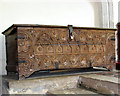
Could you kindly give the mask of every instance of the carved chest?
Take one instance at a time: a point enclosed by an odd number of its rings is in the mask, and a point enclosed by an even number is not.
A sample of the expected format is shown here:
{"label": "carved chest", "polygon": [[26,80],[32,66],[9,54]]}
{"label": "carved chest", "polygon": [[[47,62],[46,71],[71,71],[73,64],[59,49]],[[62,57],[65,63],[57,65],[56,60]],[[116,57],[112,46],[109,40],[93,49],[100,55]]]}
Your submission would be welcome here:
{"label": "carved chest", "polygon": [[6,36],[7,66],[7,72],[18,72],[18,76],[20,80],[23,77],[28,77],[33,73],[36,71],[45,70],[61,69],[82,68],[96,67],[98,66],[105,67],[109,69],[113,68],[115,64],[115,33],[116,29],[98,28],[77,27],[74,27],[70,25],[68,26],[60,26],[40,25],[33,25],[19,24],[15,24],[17,25],[13,25],[2,33]]}

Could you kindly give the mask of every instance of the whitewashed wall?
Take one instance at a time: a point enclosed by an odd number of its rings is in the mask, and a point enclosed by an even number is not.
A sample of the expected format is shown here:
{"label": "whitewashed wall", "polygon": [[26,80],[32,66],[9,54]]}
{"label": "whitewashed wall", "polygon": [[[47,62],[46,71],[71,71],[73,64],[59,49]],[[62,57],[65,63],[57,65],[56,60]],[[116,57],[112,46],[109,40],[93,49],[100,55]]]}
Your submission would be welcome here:
{"label": "whitewashed wall", "polygon": [[118,20],[120,23],[120,0],[118,3]]}
{"label": "whitewashed wall", "polygon": [[[114,17],[114,27],[116,27],[116,25],[118,22],[118,12],[120,17],[120,11],[119,13],[120,9],[120,0],[113,0],[113,9],[114,13],[113,11]],[[119,12],[118,9],[118,5],[119,7]],[[120,18],[119,16],[119,20],[120,22]]]}
{"label": "whitewashed wall", "polygon": [[35,24],[54,25],[65,25],[72,24],[73,26],[88,27],[103,27],[102,24],[101,2],[90,2],[90,0],[0,0],[0,24],[0,64],[0,70],[2,74],[6,74],[5,65],[6,67],[6,63],[5,46],[5,39],[3,35],[1,33],[3,31],[7,28],[13,24]]}

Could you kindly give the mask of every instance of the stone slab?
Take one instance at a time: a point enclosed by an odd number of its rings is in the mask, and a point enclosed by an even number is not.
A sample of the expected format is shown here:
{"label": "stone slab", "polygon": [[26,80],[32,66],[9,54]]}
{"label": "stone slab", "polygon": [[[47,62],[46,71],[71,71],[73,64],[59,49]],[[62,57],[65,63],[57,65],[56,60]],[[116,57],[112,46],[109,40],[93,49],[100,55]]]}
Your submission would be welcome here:
{"label": "stone slab", "polygon": [[8,83],[4,83],[7,84],[8,88],[9,95],[10,94],[46,94],[46,92],[51,91],[58,90],[62,90],[60,89],[65,90],[63,89],[77,88],[78,82],[78,80],[79,76],[65,76],[61,77],[63,76],[59,77],[46,78],[38,79],[33,79],[19,80],[15,80],[9,79],[9,80],[4,78],[4,80],[3,81]]}
{"label": "stone slab", "polygon": [[80,75],[79,80],[79,84],[80,86],[84,86],[85,88],[92,89],[99,93],[106,94],[116,94],[120,95],[120,86],[119,77],[116,77],[113,75],[117,73],[115,72],[107,72],[109,73],[104,72],[104,73],[89,74]]}
{"label": "stone slab", "polygon": [[73,88],[75,89],[70,89],[60,90],[50,91],[46,94],[53,94],[57,96],[57,94],[77,94],[86,95],[90,94],[91,95],[102,96],[104,96],[97,93],[84,89],[80,88]]}
{"label": "stone slab", "polygon": [[[76,94],[80,92],[81,94],[83,91],[84,94],[84,89],[82,92],[82,89],[78,89],[84,86],[85,86],[86,89],[94,89],[89,92],[91,92],[93,91],[93,95],[94,93],[111,94],[117,94],[119,90],[118,89],[119,86],[118,85],[120,84],[118,80],[119,80],[116,76],[120,77],[118,76],[120,75],[115,75],[119,72],[113,72],[107,71],[103,72],[104,71],[100,72],[94,72],[92,73],[90,72],[82,74],[74,74],[67,76],[65,74],[63,75],[56,76],[51,76],[38,78],[30,78],[23,80],[18,80],[11,76],[5,76],[2,78],[3,86],[3,90],[4,88],[3,94],[37,94],[46,94],[50,92],[52,94],[60,93],[69,93],[71,89],[71,92],[76,93]],[[88,92],[87,90],[86,93]],[[95,93],[94,91],[95,90]]]}

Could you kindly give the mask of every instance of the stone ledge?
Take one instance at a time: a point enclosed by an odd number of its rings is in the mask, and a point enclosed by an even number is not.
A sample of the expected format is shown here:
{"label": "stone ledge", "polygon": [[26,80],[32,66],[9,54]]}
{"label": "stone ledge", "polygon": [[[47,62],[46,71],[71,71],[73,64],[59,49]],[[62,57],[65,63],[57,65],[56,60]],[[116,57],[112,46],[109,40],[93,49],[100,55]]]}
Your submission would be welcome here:
{"label": "stone ledge", "polygon": [[50,77],[50,76],[46,78],[37,78],[21,80],[15,80],[15,79],[11,77],[13,76],[9,77],[4,77],[2,78],[4,89],[6,94],[45,94],[49,93],[54,94],[61,92],[66,93],[64,92],[68,92],[69,93],[71,89],[74,89],[70,92],[75,92],[79,94],[80,91],[83,92],[81,88],[80,90],[78,89],[82,86],[85,86],[85,88],[90,89],[94,89],[96,91],[95,93],[110,94],[118,94],[119,92],[118,88],[120,84],[118,81],[118,78],[114,75],[113,77],[113,74],[116,74],[116,72],[104,71],[106,72],[89,73],[81,74],[77,74],[66,76],[58,76]]}
{"label": "stone ledge", "polygon": [[120,86],[120,83],[118,78],[113,76],[114,75],[111,75],[107,74],[109,75],[95,74],[87,74],[85,75],[81,75],[79,78],[79,85],[88,89],[91,89],[99,93],[106,94],[116,94],[120,95],[120,88],[119,90]]}
{"label": "stone ledge", "polygon": [[4,79],[4,83],[5,81],[8,83],[6,83],[8,87],[8,90],[9,94],[46,94],[46,92],[50,91],[59,90],[63,90],[73,88],[77,88],[78,82],[78,80],[79,76],[63,76],[65,77],[60,76],[62,77],[57,77],[38,79],[32,79],[28,80],[30,79],[22,80],[10,80],[12,79],[8,80]]}

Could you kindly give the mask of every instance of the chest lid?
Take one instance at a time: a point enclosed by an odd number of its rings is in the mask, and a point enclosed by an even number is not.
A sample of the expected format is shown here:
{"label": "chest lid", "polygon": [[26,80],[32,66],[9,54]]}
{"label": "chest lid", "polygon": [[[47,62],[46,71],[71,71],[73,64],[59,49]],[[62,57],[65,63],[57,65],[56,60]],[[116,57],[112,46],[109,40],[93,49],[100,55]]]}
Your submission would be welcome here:
{"label": "chest lid", "polygon": [[[27,27],[38,28],[67,28],[67,29],[70,27],[66,26],[62,26],[50,25],[46,25],[32,24],[14,24],[11,26],[3,32],[2,33],[2,34],[7,35],[13,32],[17,32],[13,30],[17,29],[19,27],[25,27],[23,28]],[[73,26],[73,29],[86,29],[93,30],[91,29],[100,30],[111,30],[116,31],[116,29],[114,28],[105,28],[91,27],[77,27]]]}

